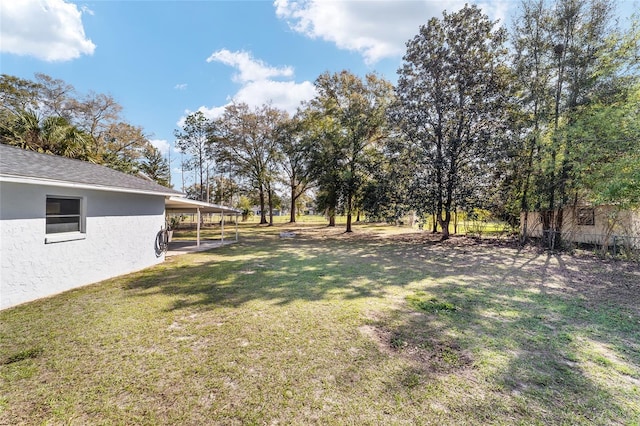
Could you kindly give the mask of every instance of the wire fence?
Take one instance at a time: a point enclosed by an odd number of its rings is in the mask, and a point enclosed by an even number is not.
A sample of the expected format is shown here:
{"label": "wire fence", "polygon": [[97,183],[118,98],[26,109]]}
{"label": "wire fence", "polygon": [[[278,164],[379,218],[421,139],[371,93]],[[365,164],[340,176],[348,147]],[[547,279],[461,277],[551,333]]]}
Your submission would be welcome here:
{"label": "wire fence", "polygon": [[640,236],[621,235],[611,234],[584,234],[582,233],[569,236],[560,236],[559,232],[548,230],[543,231],[543,239],[542,243],[551,247],[556,247],[556,242],[562,242],[563,248],[578,248],[596,250],[610,255],[617,258],[623,258],[636,260],[640,260]]}

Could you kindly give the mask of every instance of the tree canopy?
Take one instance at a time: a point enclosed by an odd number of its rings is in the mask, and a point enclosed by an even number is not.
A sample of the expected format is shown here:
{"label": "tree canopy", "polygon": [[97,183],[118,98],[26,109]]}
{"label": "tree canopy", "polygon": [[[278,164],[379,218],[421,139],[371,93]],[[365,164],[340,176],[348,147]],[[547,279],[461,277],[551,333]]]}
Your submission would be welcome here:
{"label": "tree canopy", "polygon": [[[318,151],[315,157],[318,166],[314,170],[321,189],[328,197],[328,208],[334,212],[340,201],[347,218],[346,232],[352,232],[352,216],[366,177],[365,165],[369,157],[385,142],[387,131],[386,115],[388,106],[393,100],[393,87],[390,83],[374,74],[367,74],[363,80],[348,71],[333,74],[324,73],[317,79],[315,84],[318,95],[308,103],[309,115],[315,124],[318,143],[312,148]],[[323,167],[329,163],[331,167]]]}
{"label": "tree canopy", "polygon": [[[151,176],[164,185],[170,185],[168,176],[168,165],[162,157],[158,158],[142,128],[126,122],[121,115],[122,107],[109,95],[90,93],[79,97],[72,85],[43,74],[36,74],[34,81],[19,78],[3,74],[0,78],[0,142],[43,153],[59,155],[105,165],[123,172],[134,174],[142,170],[149,161],[155,161],[161,170],[167,170]],[[148,155],[155,156],[153,160]]]}
{"label": "tree canopy", "polygon": [[506,33],[500,29],[494,31],[494,24],[475,6],[466,6],[458,12],[444,15],[442,19],[432,18],[408,44],[403,66],[399,69],[399,79],[396,91],[398,102],[393,112],[394,119],[416,152],[420,167],[433,183],[433,199],[438,220],[443,231],[443,239],[448,239],[452,208],[460,201],[464,192],[474,185],[474,180],[483,177],[496,137],[506,126],[506,93],[508,71],[504,63]]}
{"label": "tree canopy", "polygon": [[[540,210],[545,239],[551,248],[561,247],[565,206],[609,204],[618,209],[640,209],[640,68],[640,24],[636,15],[624,32],[615,26],[614,0],[523,0],[509,32],[491,20],[475,5],[429,19],[407,43],[396,86],[372,72],[361,77],[350,71],[324,72],[315,80],[316,97],[300,105],[294,117],[268,103],[257,106],[231,102],[215,120],[199,112],[189,114],[175,134],[177,147],[183,151],[183,168],[195,172],[195,184],[182,188],[192,198],[230,202],[247,210],[250,202],[260,210],[261,224],[273,223],[273,209],[289,203],[290,221],[295,221],[298,201],[314,197],[315,210],[324,212],[332,226],[338,213],[347,215],[346,232],[352,232],[352,215],[373,220],[398,221],[403,215],[431,216],[443,239],[448,238],[453,213],[483,208],[516,227],[520,222],[526,236],[529,211]],[[122,108],[110,95],[91,93],[78,96],[72,84],[38,73],[33,81],[7,75],[0,77],[0,141],[27,149],[91,161],[131,173],[141,171],[166,186],[170,180],[168,164],[150,144],[142,128],[127,122],[122,116]]]}

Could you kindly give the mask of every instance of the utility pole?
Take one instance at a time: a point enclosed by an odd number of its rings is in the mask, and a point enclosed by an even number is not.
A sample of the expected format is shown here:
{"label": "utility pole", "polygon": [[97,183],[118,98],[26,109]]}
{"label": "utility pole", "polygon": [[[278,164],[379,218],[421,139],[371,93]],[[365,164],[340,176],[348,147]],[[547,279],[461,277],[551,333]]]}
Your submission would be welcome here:
{"label": "utility pole", "polygon": [[210,203],[210,176],[209,174],[210,166],[207,162],[206,175],[206,180],[207,190],[206,195],[207,193],[207,197],[206,199],[207,203]]}
{"label": "utility pole", "polygon": [[182,189],[183,194],[185,191],[185,185],[184,168],[185,166],[183,156],[184,153],[181,150],[181,171]]}

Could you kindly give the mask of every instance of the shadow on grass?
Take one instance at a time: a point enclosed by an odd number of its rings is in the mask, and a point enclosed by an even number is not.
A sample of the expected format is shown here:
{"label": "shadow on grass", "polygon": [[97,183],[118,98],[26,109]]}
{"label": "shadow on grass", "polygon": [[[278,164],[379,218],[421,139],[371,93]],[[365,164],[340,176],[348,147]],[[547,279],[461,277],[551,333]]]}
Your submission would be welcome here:
{"label": "shadow on grass", "polygon": [[[623,422],[640,415],[635,401],[640,370],[640,322],[636,310],[638,296],[628,284],[626,293],[617,280],[634,280],[637,270],[611,272],[611,266],[573,257],[569,266],[562,257],[539,252],[501,251],[491,247],[437,244],[417,244],[411,241],[297,238],[285,241],[274,235],[250,238],[239,244],[192,257],[193,263],[170,262],[166,268],[150,271],[127,287],[138,297],[159,293],[173,298],[169,310],[238,307],[258,300],[282,306],[300,301],[337,301],[386,298],[399,294],[411,295],[421,291],[456,308],[445,312],[420,312],[402,303],[394,310],[368,322],[370,336],[383,355],[406,358],[407,367],[394,373],[387,385],[388,394],[404,393],[415,402],[441,404],[446,413],[475,413],[475,420],[499,422],[509,419],[528,422],[577,424]],[[438,384],[445,375],[449,386],[460,385],[460,398],[437,401],[438,392],[424,392],[426,385]],[[362,374],[346,369],[345,380],[356,381]]]}
{"label": "shadow on grass", "polygon": [[[435,341],[445,339],[439,346],[456,350],[449,367],[468,371],[459,375],[485,381],[496,389],[496,393],[478,396],[463,391],[459,401],[446,407],[450,412],[473,411],[481,421],[499,422],[507,418],[531,419],[548,424],[596,424],[625,423],[631,418],[640,420],[640,407],[636,404],[640,380],[640,319],[634,312],[639,297],[630,290],[624,303],[611,303],[620,298],[625,281],[635,276],[635,271],[612,271],[592,262],[571,258],[570,268],[561,256],[542,254],[512,262],[510,268],[499,278],[486,273],[482,266],[485,261],[495,266],[509,263],[498,255],[480,254],[480,265],[476,264],[476,273],[465,271],[463,280],[443,280],[423,286],[430,297],[454,306],[455,310],[401,316],[403,320],[386,330],[403,341],[408,356],[415,358],[424,346],[433,347]],[[478,377],[464,360],[471,357],[474,366],[492,373]],[[422,363],[424,376],[433,372],[428,363]],[[601,297],[597,302],[591,299],[593,293]],[[595,293],[586,289],[592,286],[598,289]],[[438,354],[430,351],[431,358]]]}
{"label": "shadow on grass", "polygon": [[396,282],[398,275],[389,272],[395,267],[390,260],[379,256],[376,252],[366,245],[337,246],[333,243],[313,241],[298,241],[294,242],[271,239],[260,239],[258,249],[248,247],[247,242],[199,255],[195,265],[184,265],[175,269],[150,271],[142,278],[130,283],[129,288],[141,296],[156,292],[176,297],[180,300],[174,308],[218,306],[236,307],[254,300],[270,301],[281,305],[300,300],[315,301],[335,298],[354,299],[359,298],[380,297],[388,285],[404,285],[409,282],[406,276]]}

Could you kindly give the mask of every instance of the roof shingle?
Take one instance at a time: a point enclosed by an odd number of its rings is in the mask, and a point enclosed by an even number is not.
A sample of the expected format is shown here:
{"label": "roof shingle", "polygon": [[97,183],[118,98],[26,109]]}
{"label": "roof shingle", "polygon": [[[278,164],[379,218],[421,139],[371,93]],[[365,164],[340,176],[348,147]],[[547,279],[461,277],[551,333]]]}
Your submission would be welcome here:
{"label": "roof shingle", "polygon": [[163,186],[153,181],[120,172],[101,165],[54,155],[43,154],[3,144],[0,144],[0,177],[9,177],[50,181],[71,184],[79,184],[106,190],[118,190],[126,192],[147,192],[168,195],[183,195],[180,192]]}

